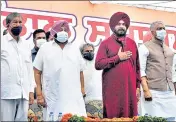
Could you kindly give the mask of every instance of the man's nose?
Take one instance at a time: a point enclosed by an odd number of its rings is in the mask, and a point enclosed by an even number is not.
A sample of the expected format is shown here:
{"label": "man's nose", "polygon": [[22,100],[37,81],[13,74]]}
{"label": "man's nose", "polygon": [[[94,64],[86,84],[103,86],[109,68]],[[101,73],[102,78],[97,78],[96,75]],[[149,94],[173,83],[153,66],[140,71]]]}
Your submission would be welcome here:
{"label": "man's nose", "polygon": [[21,23],[19,22],[18,21],[16,25],[18,26],[21,26]]}

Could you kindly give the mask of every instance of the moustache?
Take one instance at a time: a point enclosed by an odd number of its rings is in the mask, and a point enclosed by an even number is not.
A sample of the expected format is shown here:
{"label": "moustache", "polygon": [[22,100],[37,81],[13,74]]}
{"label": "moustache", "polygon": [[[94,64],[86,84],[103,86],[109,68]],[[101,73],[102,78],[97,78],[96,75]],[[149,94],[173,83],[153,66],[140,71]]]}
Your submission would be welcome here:
{"label": "moustache", "polygon": [[119,29],[117,30],[119,31],[125,31],[125,29],[121,29],[123,28]]}

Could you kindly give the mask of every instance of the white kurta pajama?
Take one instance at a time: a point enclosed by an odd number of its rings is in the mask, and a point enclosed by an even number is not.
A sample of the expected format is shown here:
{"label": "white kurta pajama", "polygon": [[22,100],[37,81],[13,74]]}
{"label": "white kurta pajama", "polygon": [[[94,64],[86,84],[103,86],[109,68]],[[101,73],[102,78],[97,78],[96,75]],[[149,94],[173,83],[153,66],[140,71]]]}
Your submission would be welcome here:
{"label": "white kurta pajama", "polygon": [[98,100],[102,101],[102,71],[99,71],[95,69],[95,61],[87,61],[86,59],[86,67],[84,71],[84,80],[85,78],[84,83],[86,95],[85,100],[86,104],[87,103],[90,101],[94,100]]}
{"label": "white kurta pajama", "polygon": [[[174,116],[176,121],[176,98],[175,91],[171,91],[168,85],[168,90],[166,91],[162,91],[150,90],[150,91],[152,95],[152,101],[145,101],[144,94],[143,92],[141,94],[140,111],[139,109],[140,113],[139,114],[143,116],[146,114],[153,116],[168,118],[172,118],[173,119],[169,121],[174,121]],[[147,56],[149,55],[149,52],[145,45],[141,45],[141,47],[139,49],[139,53],[141,69],[141,77],[146,75],[145,71],[146,71]],[[174,71],[174,66],[176,66],[176,54],[173,60],[173,69],[172,74],[173,78],[173,82],[176,82],[176,71]]]}
{"label": "white kurta pajama", "polygon": [[25,40],[20,39],[18,43],[12,37],[9,33],[8,34],[2,37],[1,38],[1,120],[4,121],[27,121],[28,110],[29,104],[28,105],[29,96],[29,92],[34,92],[34,88],[35,84],[34,77],[32,62],[31,51],[29,43]]}
{"label": "white kurta pajama", "polygon": [[[54,112],[55,120],[56,120],[59,113],[60,112],[62,112],[62,114],[70,113],[75,114],[82,116],[86,116],[85,104],[83,98],[81,91],[80,75],[80,71],[82,71],[84,66],[84,62],[79,51],[79,48],[72,44],[73,43],[68,43],[62,50],[60,47],[57,43],[53,41],[54,42],[49,42],[43,45],[42,46],[38,52],[34,62],[34,67],[41,71],[42,71],[43,83],[43,89],[47,106],[47,117],[50,112]],[[47,118],[48,121],[48,116]]]}

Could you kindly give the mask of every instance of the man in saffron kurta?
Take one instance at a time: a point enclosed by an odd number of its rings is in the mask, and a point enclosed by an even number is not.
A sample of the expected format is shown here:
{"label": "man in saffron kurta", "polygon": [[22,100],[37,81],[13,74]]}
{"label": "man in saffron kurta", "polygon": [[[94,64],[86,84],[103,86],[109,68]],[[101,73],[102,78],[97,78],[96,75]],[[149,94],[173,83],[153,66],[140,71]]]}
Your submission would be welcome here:
{"label": "man in saffron kurta", "polygon": [[99,47],[95,63],[95,68],[98,70],[103,70],[102,79],[102,84],[103,90],[102,88],[103,96],[103,104],[104,110],[103,116],[104,118],[123,117],[132,117],[137,115],[137,97],[139,93],[139,89],[141,81],[140,76],[139,58],[136,43],[131,39],[127,37],[126,36],[126,32],[130,24],[130,19],[128,15],[122,12],[118,12],[114,14],[113,14],[111,18],[110,19],[110,27],[113,32],[113,34],[102,42]]}

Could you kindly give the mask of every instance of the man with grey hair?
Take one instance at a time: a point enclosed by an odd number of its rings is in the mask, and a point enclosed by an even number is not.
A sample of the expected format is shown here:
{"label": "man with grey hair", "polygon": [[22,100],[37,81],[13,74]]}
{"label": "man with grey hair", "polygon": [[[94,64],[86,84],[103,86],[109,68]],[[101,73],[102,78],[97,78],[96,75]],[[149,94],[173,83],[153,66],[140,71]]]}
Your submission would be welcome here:
{"label": "man with grey hair", "polygon": [[176,107],[176,100],[174,84],[175,84],[172,77],[172,70],[174,53],[164,42],[166,35],[165,25],[161,21],[157,21],[152,23],[150,28],[152,35],[152,39],[139,47],[140,66],[141,70],[142,88],[143,90],[141,100],[141,115],[150,114],[148,115],[155,116],[168,118],[172,117],[176,117],[176,111],[175,113]]}
{"label": "man with grey hair", "polygon": [[34,99],[34,94],[33,96],[35,82],[34,77],[32,61],[31,53],[30,44],[20,38],[20,34],[22,31],[22,16],[18,13],[15,12],[10,14],[6,17],[6,25],[8,32],[7,34],[2,37],[1,44],[1,97],[1,120],[4,121],[25,121],[29,120],[27,119],[29,103],[32,104]]}
{"label": "man with grey hair", "polygon": [[103,118],[103,111],[102,94],[102,76],[101,78],[102,71],[97,71],[94,66],[95,64],[94,55],[95,49],[93,45],[88,43],[87,44],[83,44],[80,49],[82,55],[85,61],[86,65],[86,67],[84,71],[84,84],[86,96],[84,96],[86,108],[87,116],[92,117],[93,117]]}

